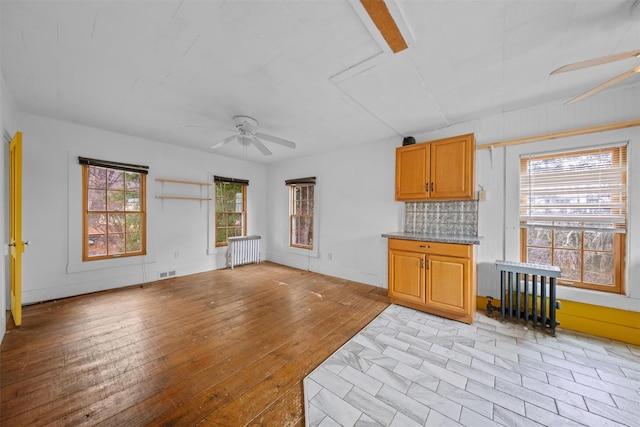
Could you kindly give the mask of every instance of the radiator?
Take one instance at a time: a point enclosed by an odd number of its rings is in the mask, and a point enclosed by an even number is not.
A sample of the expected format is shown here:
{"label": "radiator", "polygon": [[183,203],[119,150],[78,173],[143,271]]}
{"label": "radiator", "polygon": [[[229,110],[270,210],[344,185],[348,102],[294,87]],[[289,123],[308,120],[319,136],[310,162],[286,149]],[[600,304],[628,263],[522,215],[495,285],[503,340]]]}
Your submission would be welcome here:
{"label": "radiator", "polygon": [[234,266],[252,263],[260,263],[260,242],[261,236],[253,235],[251,236],[231,237],[227,238],[227,267],[233,269]]}
{"label": "radiator", "polygon": [[[559,303],[556,299],[556,279],[561,276],[559,267],[507,261],[495,261],[496,269],[500,271],[500,302],[501,320],[504,324],[506,317],[534,325],[532,327],[540,326],[555,336],[555,329],[559,324],[556,319],[556,311],[559,307]],[[492,305],[492,297],[488,297],[487,313],[489,317],[497,307]]]}

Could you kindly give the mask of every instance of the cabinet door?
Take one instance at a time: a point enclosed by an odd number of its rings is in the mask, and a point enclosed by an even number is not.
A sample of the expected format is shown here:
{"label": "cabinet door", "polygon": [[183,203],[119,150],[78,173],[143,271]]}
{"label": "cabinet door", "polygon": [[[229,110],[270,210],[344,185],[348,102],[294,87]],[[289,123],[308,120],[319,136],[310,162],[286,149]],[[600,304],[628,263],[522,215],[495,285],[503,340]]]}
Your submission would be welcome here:
{"label": "cabinet door", "polygon": [[473,133],[431,142],[431,180],[433,184],[430,195],[431,199],[474,199],[474,171],[475,143]]}
{"label": "cabinet door", "polygon": [[395,196],[396,200],[426,200],[429,196],[428,188],[430,161],[430,153],[428,144],[415,144],[415,145],[400,147],[396,148],[396,183]]}
{"label": "cabinet door", "polygon": [[425,279],[424,268],[426,255],[418,253],[394,250],[389,250],[389,267],[388,293],[390,297],[410,302],[425,303]]}
{"label": "cabinet door", "polygon": [[470,285],[470,260],[465,258],[458,258],[435,255],[429,255],[427,262],[427,277],[426,302],[428,306],[449,312],[463,315],[468,313],[470,309]]}

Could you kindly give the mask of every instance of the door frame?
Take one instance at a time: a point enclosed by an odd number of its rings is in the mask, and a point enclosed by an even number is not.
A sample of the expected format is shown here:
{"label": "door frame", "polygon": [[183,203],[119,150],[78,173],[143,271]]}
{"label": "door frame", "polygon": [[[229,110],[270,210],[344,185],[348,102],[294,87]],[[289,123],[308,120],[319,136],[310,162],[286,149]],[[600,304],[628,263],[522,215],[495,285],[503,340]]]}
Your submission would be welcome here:
{"label": "door frame", "polygon": [[10,234],[9,238],[10,254],[10,305],[11,313],[15,326],[20,326],[22,322],[22,253],[24,252],[25,244],[22,239],[22,133],[17,131],[9,144],[9,198]]}

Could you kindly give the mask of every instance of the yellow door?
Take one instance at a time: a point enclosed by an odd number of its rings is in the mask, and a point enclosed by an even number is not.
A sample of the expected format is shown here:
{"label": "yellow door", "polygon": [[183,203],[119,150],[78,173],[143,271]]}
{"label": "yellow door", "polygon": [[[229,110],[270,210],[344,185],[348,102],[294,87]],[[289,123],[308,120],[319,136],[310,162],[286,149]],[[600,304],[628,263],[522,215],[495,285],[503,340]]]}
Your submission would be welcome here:
{"label": "yellow door", "polygon": [[9,160],[10,178],[10,283],[11,290],[10,297],[11,312],[16,327],[21,325],[22,304],[21,295],[21,260],[25,245],[22,239],[22,132],[17,132],[10,143],[10,158]]}

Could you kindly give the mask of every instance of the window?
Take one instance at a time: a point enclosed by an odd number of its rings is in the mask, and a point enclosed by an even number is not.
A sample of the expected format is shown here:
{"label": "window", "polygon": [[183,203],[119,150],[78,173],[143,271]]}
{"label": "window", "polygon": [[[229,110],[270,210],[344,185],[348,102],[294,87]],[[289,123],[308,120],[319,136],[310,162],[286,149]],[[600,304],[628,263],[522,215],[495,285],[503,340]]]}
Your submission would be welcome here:
{"label": "window", "polygon": [[245,180],[215,176],[214,178],[215,186],[215,235],[216,246],[223,246],[227,245],[227,237],[246,236],[246,191],[249,181]]}
{"label": "window", "polygon": [[626,187],[627,162],[626,145],[599,148],[567,153],[527,156],[521,158],[521,175],[520,185],[521,259],[527,263],[559,266],[563,275],[558,283],[562,285],[619,293],[623,292],[623,280],[625,249],[627,200]]}
{"label": "window", "polygon": [[79,161],[82,166],[83,188],[83,261],[129,256],[146,255],[146,202],[145,195],[147,167],[80,157]]}
{"label": "window", "polygon": [[290,246],[305,249],[313,249],[314,217],[314,199],[315,177],[296,179],[285,181],[286,185],[290,186]]}

